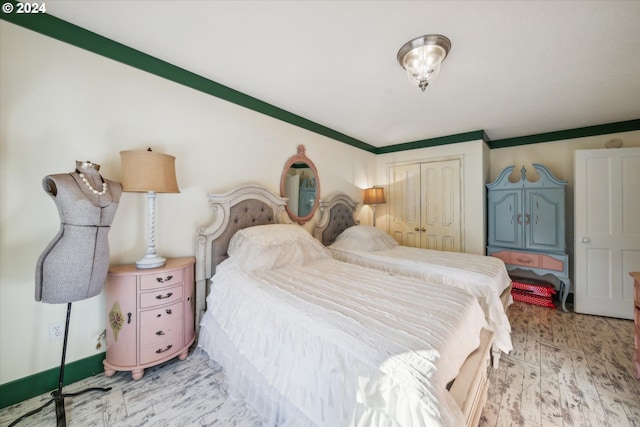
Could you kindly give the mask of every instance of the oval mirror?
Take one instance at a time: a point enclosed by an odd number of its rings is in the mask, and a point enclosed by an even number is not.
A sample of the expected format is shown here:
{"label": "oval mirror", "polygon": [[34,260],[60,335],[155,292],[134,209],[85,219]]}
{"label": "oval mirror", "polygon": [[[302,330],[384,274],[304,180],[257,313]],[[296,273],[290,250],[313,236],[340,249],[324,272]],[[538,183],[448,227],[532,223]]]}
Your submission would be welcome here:
{"label": "oval mirror", "polygon": [[286,163],[283,170],[280,186],[280,196],[288,198],[286,210],[290,218],[294,221],[300,224],[304,224],[312,218],[319,204],[320,190],[320,184],[318,174],[315,166],[311,160],[306,157],[304,145],[299,145],[297,154],[290,158]]}

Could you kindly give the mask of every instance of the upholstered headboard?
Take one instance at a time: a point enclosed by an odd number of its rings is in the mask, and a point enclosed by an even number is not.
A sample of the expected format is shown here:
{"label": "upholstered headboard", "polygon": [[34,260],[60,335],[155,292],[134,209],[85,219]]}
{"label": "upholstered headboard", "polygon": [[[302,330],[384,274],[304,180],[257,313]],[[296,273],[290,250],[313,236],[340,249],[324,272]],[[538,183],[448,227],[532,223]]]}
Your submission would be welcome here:
{"label": "upholstered headboard", "polygon": [[196,272],[196,327],[199,327],[200,317],[205,309],[206,296],[208,292],[209,279],[215,274],[216,266],[228,257],[227,251],[231,237],[239,230],[248,227],[276,223],[290,223],[285,208],[287,199],[278,196],[265,187],[259,185],[251,184],[243,186],[224,194],[208,194],[209,204],[213,212],[213,220],[209,225],[198,227],[196,239]]}
{"label": "upholstered headboard", "polygon": [[341,233],[346,229],[359,223],[355,216],[355,212],[358,204],[345,194],[339,193],[330,199],[325,201],[321,200],[319,205],[321,212],[321,217],[314,230],[314,237],[320,241],[323,245],[328,246],[332,244],[338,236]]}

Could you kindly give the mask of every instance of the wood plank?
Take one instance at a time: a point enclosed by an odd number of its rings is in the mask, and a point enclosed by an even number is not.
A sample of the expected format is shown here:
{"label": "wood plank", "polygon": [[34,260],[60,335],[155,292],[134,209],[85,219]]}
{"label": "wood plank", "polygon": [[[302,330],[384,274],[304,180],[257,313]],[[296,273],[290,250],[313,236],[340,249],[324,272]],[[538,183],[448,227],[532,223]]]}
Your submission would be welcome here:
{"label": "wood plank", "polygon": [[524,371],[523,367],[515,363],[507,362],[507,371],[505,379],[505,388],[503,392],[500,409],[498,417],[499,421],[499,425],[507,425],[506,423],[518,425],[522,425],[523,420],[521,412],[523,401],[522,399]]}
{"label": "wood plank", "polygon": [[579,426],[587,426],[586,421],[584,419],[582,408],[583,404],[583,396],[578,385],[577,377],[574,372],[571,356],[568,352],[560,352],[556,352],[556,360],[559,367],[558,382],[562,411],[562,417],[564,425]]}
{"label": "wood plank", "polygon": [[523,385],[522,400],[521,419],[523,423],[519,425],[530,426],[536,426],[541,424],[541,413],[542,409],[541,404],[541,382],[539,365],[533,365],[527,364],[524,366],[523,377]]}
{"label": "wood plank", "polygon": [[563,426],[561,401],[560,398],[558,376],[559,372],[559,368],[556,361],[556,354],[557,349],[543,343],[541,346],[541,392],[540,403],[545,409],[542,414],[541,419],[541,425],[558,426]]}

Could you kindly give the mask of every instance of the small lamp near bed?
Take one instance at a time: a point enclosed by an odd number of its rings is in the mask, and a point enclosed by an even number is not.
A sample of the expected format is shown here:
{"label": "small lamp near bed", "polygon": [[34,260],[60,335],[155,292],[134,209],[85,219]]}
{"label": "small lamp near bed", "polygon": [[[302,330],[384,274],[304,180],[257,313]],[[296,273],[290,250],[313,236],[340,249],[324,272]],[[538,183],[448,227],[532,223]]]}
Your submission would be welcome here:
{"label": "small lamp near bed", "polygon": [[386,203],[384,192],[384,188],[375,186],[364,190],[364,197],[363,204],[372,205],[373,213],[373,227],[376,223],[376,207],[378,204],[382,204]]}
{"label": "small lamp near bed", "polygon": [[180,193],[175,175],[175,156],[152,152],[151,148],[146,150],[121,151],[122,177],[123,192],[146,192],[148,201],[148,223],[147,250],[145,256],[136,263],[136,267],[140,269],[163,267],[167,260],[157,255],[155,247],[155,193]]}

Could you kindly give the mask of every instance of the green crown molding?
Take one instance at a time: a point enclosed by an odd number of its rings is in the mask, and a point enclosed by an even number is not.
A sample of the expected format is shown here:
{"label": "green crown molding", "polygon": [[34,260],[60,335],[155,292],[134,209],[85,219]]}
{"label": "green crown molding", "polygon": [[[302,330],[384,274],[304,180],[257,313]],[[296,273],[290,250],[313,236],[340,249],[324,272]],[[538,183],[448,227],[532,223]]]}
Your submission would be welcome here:
{"label": "green crown molding", "polygon": [[488,141],[488,138],[483,130],[478,130],[465,133],[428,139],[393,145],[384,147],[380,147],[376,150],[376,154],[384,154],[394,152],[411,150],[442,145],[479,140]]}
{"label": "green crown molding", "polygon": [[[482,130],[380,147],[374,146],[282,109],[176,66],[48,14],[22,14],[1,12],[0,18],[12,23],[94,53],[147,72],[260,113],[374,154],[382,154],[483,139],[491,149],[568,139],[631,131],[640,129],[640,120],[634,120],[513,138],[491,141]],[[16,0],[8,0],[8,3],[17,4]]]}
{"label": "green crown molding", "polygon": [[544,133],[520,137],[489,141],[487,140],[490,149],[511,147],[516,146],[530,144],[556,141],[594,136],[640,130],[640,119],[626,121],[585,127],[567,130]]}
{"label": "green crown molding", "polygon": [[[23,401],[57,389],[59,380],[59,367],[41,372],[6,383],[0,385],[0,409],[10,406]],[[104,372],[104,367],[102,362],[105,358],[105,352],[93,356],[65,364],[64,379],[63,385],[67,385]]]}

